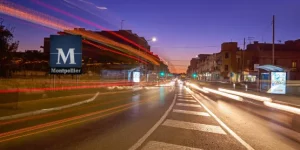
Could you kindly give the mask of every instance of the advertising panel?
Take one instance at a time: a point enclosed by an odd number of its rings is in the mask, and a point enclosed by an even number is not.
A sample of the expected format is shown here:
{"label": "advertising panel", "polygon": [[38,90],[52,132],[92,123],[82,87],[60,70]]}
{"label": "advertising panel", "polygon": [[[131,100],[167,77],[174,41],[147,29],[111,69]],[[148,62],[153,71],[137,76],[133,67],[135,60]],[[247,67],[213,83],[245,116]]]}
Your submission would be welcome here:
{"label": "advertising panel", "polygon": [[133,82],[140,82],[140,72],[133,72]]}
{"label": "advertising panel", "polygon": [[268,93],[279,94],[286,94],[286,85],[287,73],[285,72],[271,72],[271,87],[268,92]]}

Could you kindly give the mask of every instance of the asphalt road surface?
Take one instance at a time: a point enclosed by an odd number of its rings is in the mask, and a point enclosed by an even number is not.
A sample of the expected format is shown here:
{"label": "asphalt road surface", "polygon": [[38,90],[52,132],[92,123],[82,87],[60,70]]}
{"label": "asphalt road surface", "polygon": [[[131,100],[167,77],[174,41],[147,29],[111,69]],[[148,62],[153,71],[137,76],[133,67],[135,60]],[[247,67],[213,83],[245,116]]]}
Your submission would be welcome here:
{"label": "asphalt road surface", "polygon": [[79,149],[104,150],[133,150],[137,149],[150,150],[156,150],[163,149],[167,150],[186,149],[196,150],[201,149],[236,149],[240,150],[247,149],[268,149],[272,150],[277,149],[281,150],[300,149],[300,138],[299,133],[295,132],[284,126],[270,120],[261,117],[252,111],[260,112],[261,110],[251,106],[232,102],[227,99],[217,98],[213,96],[197,94],[181,86],[174,87],[163,87],[128,93],[99,97],[95,102],[59,112],[9,121],[0,122],[0,149],[23,149],[69,150]]}

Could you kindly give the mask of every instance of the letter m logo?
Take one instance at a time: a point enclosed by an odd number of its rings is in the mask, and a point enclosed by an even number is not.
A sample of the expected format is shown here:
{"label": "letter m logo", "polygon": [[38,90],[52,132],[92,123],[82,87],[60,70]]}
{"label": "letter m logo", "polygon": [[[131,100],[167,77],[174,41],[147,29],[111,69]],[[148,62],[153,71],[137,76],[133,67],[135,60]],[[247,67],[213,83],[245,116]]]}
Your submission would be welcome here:
{"label": "letter m logo", "polygon": [[60,62],[61,58],[63,62],[65,65],[69,56],[70,56],[70,60],[69,64],[76,64],[75,61],[74,52],[74,48],[70,48],[68,51],[67,55],[66,56],[62,48],[57,48],[58,52],[58,56],[56,65],[57,64],[61,64]]}
{"label": "letter m logo", "polygon": [[81,36],[73,35],[51,35],[50,38],[50,67],[53,68],[81,68],[82,62],[82,40]]}

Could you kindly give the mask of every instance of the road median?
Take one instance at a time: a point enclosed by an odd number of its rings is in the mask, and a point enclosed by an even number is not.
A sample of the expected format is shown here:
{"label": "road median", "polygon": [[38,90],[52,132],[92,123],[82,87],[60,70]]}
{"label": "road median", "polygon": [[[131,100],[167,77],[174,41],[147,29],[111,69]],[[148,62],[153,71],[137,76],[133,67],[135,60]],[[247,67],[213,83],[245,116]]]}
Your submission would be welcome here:
{"label": "road median", "polygon": [[0,109],[0,121],[21,118],[29,116],[37,115],[50,112],[52,111],[56,111],[69,108],[74,107],[88,103],[93,102],[98,96],[103,95],[107,95],[119,93],[133,92],[138,90],[142,90],[142,88],[130,89],[129,91],[126,87],[125,89],[115,91],[109,90],[105,92],[101,91],[102,92],[98,91],[95,93],[91,94],[71,95],[59,97],[45,99],[41,100],[37,100],[20,102],[18,105],[19,105],[18,109]]}

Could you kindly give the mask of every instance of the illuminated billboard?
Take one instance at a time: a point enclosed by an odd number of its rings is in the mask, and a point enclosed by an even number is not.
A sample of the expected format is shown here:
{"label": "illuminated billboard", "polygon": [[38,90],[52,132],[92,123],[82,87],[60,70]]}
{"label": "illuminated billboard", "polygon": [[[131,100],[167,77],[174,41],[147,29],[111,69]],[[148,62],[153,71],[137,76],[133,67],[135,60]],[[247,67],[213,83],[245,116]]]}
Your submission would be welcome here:
{"label": "illuminated billboard", "polygon": [[140,82],[140,72],[133,72],[133,82]]}
{"label": "illuminated billboard", "polygon": [[279,94],[286,94],[286,87],[287,73],[285,72],[271,72],[271,87],[268,92],[268,93]]}

